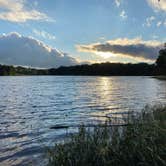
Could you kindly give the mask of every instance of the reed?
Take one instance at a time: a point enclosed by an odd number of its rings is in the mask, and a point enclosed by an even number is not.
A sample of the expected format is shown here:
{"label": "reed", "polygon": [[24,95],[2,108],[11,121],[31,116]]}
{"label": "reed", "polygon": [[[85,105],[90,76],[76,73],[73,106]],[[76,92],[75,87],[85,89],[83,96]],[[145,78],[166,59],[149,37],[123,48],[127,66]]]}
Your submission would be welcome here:
{"label": "reed", "polygon": [[166,165],[166,107],[162,106],[158,106],[153,108],[147,107],[138,115],[128,114],[127,118],[123,118],[126,125],[121,126],[109,125],[112,123],[110,120],[105,122],[105,124],[99,124],[95,126],[91,127],[86,127],[83,125],[80,127],[77,134],[73,134],[65,141],[63,143],[57,144],[53,147],[48,149],[47,152],[48,165],[51,166],[162,166]]}

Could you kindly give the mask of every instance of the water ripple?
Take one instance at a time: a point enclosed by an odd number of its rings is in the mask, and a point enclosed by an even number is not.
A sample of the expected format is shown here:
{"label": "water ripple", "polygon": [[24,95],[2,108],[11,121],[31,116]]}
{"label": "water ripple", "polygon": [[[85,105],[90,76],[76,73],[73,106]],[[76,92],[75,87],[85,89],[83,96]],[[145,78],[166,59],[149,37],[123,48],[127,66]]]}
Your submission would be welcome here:
{"label": "water ripple", "polygon": [[146,104],[165,103],[166,93],[166,85],[165,81],[161,81],[150,77],[69,77],[39,76],[37,77],[0,77],[0,87],[1,91],[0,100],[0,161],[2,165],[20,166],[25,165],[37,165],[41,158],[42,147],[48,145],[52,145],[55,140],[59,140],[65,137],[65,132],[77,132],[74,128],[55,130],[50,130],[51,126],[60,125],[67,125],[72,126],[84,123],[88,123],[97,122],[103,120],[108,116],[118,116],[134,109],[137,111],[141,110]]}

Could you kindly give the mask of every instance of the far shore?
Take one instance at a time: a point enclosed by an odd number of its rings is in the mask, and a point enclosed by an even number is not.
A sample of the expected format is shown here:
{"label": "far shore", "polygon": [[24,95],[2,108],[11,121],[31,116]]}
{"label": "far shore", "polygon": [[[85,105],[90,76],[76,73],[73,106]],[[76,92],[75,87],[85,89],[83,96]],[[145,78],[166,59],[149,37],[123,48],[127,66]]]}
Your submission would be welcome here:
{"label": "far shore", "polygon": [[166,76],[162,75],[158,75],[160,76],[154,76],[151,78],[156,78],[162,80],[166,80]]}

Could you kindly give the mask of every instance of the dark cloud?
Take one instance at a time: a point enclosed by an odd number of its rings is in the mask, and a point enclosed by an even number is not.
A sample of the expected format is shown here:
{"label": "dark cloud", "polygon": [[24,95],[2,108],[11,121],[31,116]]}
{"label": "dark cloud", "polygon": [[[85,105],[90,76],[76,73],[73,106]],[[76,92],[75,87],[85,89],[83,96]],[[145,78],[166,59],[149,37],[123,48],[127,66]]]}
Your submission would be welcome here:
{"label": "dark cloud", "polygon": [[117,40],[113,41],[109,41],[103,44],[100,43],[87,45],[79,45],[78,48],[80,51],[89,52],[95,52],[93,53],[100,52],[108,52],[116,54],[119,54],[123,56],[129,56],[133,58],[142,58],[148,60],[154,60],[156,59],[158,55],[158,51],[162,48],[162,43],[158,42],[150,41],[147,42],[139,40],[140,41],[134,40],[136,39],[131,40],[131,39],[127,41],[126,38],[124,42],[124,40],[118,40],[118,43]]}
{"label": "dark cloud", "polygon": [[58,67],[63,65],[64,66],[74,65],[77,64],[77,60],[61,52],[56,49],[51,48],[48,46],[37,40],[30,37],[24,37],[17,33],[11,33],[9,34],[0,36],[0,63],[2,64],[15,65],[29,66],[33,67],[46,68]]}

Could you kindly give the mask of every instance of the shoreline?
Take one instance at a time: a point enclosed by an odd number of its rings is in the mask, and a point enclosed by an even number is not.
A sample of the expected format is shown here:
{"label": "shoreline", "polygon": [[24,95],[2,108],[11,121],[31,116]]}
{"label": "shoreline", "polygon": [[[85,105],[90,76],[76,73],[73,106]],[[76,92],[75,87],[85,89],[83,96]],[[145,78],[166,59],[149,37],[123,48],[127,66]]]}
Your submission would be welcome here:
{"label": "shoreline", "polygon": [[166,80],[166,76],[164,75],[158,75],[160,76],[155,76],[151,77],[154,78],[162,80]]}

